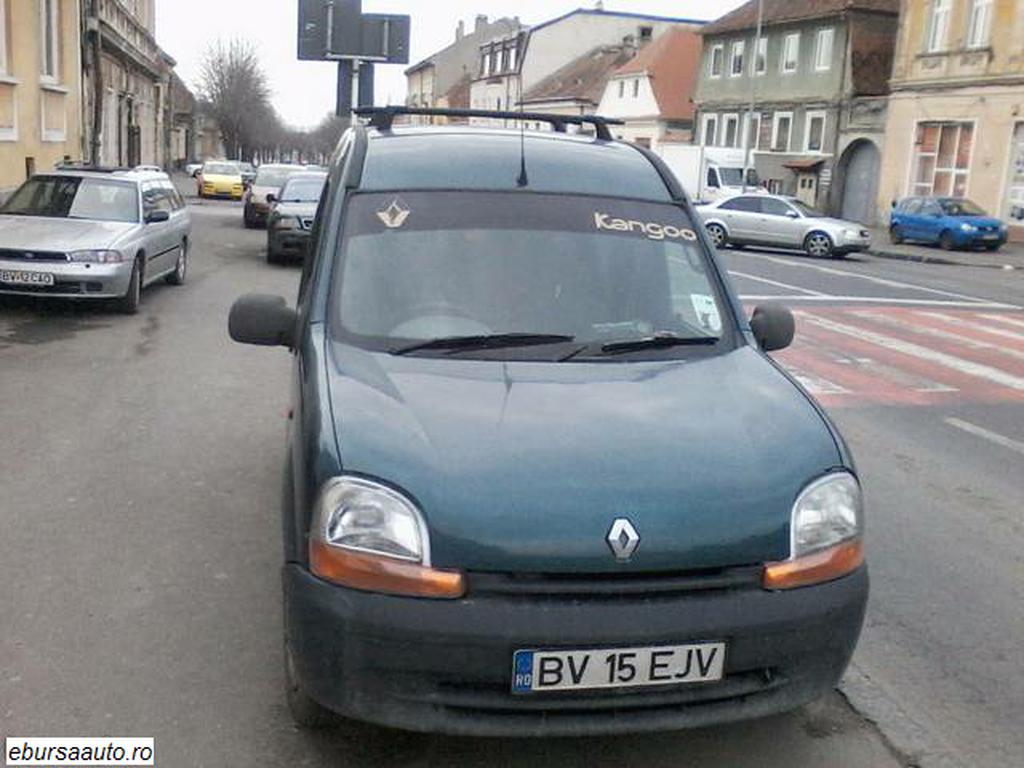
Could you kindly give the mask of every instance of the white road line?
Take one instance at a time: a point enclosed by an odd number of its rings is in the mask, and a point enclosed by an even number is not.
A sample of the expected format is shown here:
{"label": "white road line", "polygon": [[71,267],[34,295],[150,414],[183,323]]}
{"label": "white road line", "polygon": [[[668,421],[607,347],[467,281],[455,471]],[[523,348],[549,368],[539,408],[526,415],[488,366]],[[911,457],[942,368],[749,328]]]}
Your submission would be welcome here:
{"label": "white road line", "polygon": [[1015,390],[1024,391],[1024,379],[997,368],[967,360],[926,347],[865,329],[840,323],[818,316],[800,312],[799,317],[810,324],[909,356],[937,364],[965,374],[986,380]]}
{"label": "white road line", "polygon": [[[816,264],[805,263],[772,256],[750,256],[754,258],[759,258],[771,262],[799,268],[810,269],[829,274],[860,279],[881,285],[936,294],[958,299],[989,303],[988,299],[904,282],[862,274]],[[1014,306],[1012,308],[1022,308]]]}
{"label": "white road line", "polygon": [[987,309],[1019,309],[1013,305],[978,300],[962,301],[935,299],[909,299],[888,297],[826,295],[822,296],[800,295],[765,295],[741,294],[740,299],[744,301],[753,301],[814,302],[855,303],[937,307]]}
{"label": "white road line", "polygon": [[1024,333],[1019,333],[1006,329],[968,321],[962,318],[956,317],[938,312],[920,312],[922,316],[929,317],[940,320],[954,326],[987,333],[1017,341],[1024,341]]}
{"label": "white road line", "polygon": [[1013,325],[1019,327],[1024,328],[1024,320],[1016,319],[1004,315],[996,314],[985,314],[983,317],[1003,323]]}
{"label": "white road line", "polygon": [[[870,310],[856,310],[851,314],[869,319],[874,322],[898,329],[906,330],[911,329],[913,333],[948,340],[973,349],[988,350],[1024,361],[1024,352],[996,344],[967,337],[954,332],[921,325],[910,325],[903,319],[894,317]],[[924,315],[929,313],[919,313]]]}
{"label": "white road line", "polygon": [[794,285],[777,281],[759,276],[730,270],[729,274],[737,277],[760,282],[777,287],[793,290],[797,290],[809,295],[820,297],[828,296],[828,294]]}
{"label": "white road line", "polygon": [[1024,443],[1013,439],[962,420],[952,417],[944,418],[945,423],[960,430],[984,439],[1002,447],[1024,454]]}

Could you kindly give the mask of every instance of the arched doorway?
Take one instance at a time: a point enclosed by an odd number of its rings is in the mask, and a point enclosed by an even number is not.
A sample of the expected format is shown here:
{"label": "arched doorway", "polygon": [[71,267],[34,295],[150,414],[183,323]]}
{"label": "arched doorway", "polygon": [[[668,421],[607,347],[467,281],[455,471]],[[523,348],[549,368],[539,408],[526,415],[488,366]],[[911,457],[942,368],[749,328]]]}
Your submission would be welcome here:
{"label": "arched doorway", "polygon": [[850,144],[844,152],[840,161],[840,167],[842,174],[842,191],[840,213],[842,218],[873,226],[876,221],[876,210],[875,205],[880,167],[880,154],[875,144],[868,139],[860,139]]}

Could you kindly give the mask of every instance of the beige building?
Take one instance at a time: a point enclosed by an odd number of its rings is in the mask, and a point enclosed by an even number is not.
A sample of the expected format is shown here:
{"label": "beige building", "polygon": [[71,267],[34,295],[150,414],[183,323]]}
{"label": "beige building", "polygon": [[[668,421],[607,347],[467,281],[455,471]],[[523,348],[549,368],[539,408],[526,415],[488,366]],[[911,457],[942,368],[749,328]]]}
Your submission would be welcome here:
{"label": "beige building", "polygon": [[0,0],[0,196],[6,196],[32,173],[50,169],[65,157],[79,159],[81,150],[80,61],[80,21],[78,0]]}
{"label": "beige building", "polygon": [[1024,0],[905,0],[894,64],[878,201],[880,211],[887,213],[893,200],[909,195],[963,195],[1011,223],[1011,239],[1024,240]]}

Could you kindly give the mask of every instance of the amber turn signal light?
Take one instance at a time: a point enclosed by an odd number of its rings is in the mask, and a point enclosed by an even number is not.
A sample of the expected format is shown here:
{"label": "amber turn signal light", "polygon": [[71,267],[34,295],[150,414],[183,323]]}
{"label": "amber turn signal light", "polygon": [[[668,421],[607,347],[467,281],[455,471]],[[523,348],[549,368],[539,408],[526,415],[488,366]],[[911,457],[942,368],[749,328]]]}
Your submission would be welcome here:
{"label": "amber turn signal light", "polygon": [[435,569],[418,564],[387,557],[353,551],[327,545],[314,539],[310,544],[310,565],[312,573],[320,578],[343,586],[366,591],[413,597],[455,599],[463,596],[465,592],[464,578],[461,572]]}
{"label": "amber turn signal light", "polygon": [[813,585],[833,580],[849,574],[861,566],[864,561],[863,542],[858,538],[806,556],[790,560],[766,564],[763,579],[763,588],[771,590],[782,590]]}

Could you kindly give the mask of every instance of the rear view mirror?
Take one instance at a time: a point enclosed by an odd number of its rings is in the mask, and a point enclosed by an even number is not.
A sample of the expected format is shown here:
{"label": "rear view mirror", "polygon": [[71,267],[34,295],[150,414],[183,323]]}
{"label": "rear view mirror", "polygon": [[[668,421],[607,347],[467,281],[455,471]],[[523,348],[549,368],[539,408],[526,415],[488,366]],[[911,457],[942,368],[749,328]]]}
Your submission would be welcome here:
{"label": "rear view mirror", "polygon": [[154,210],[145,214],[145,221],[147,224],[154,223],[165,222],[170,219],[170,213],[165,210]]}
{"label": "rear view mirror", "polygon": [[229,320],[229,335],[235,342],[265,346],[286,346],[290,348],[294,346],[297,312],[288,306],[284,298],[276,295],[250,294],[236,300],[230,311]]}
{"label": "rear view mirror", "polygon": [[272,204],[276,202],[277,200],[277,196],[273,193],[269,193],[266,195],[266,199],[267,203]]}
{"label": "rear view mirror", "polygon": [[796,211],[790,210],[786,212],[786,216],[791,219],[795,219],[799,218],[799,214]]}
{"label": "rear view mirror", "polygon": [[790,345],[794,337],[795,331],[795,320],[789,309],[779,304],[768,304],[755,307],[750,323],[753,333],[763,351],[768,352],[784,349]]}

